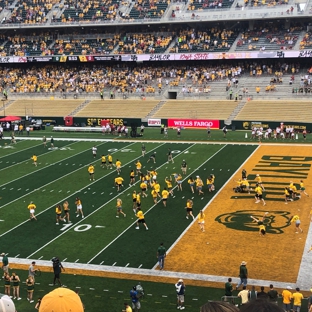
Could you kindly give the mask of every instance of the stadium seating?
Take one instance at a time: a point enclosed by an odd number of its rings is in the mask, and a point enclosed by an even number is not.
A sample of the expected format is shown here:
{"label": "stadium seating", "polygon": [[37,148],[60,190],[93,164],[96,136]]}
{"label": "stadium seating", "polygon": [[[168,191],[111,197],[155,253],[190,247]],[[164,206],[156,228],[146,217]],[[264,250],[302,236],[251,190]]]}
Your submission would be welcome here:
{"label": "stadium seating", "polygon": [[161,18],[166,10],[170,1],[171,0],[168,0],[168,3],[165,1],[159,2],[161,1],[148,0],[150,1],[142,0],[137,0],[131,10],[129,14],[129,18],[132,19],[157,18]]}
{"label": "stadium seating", "polygon": [[127,34],[120,40],[118,48],[117,53],[121,54],[128,53],[144,54],[153,53],[164,53],[172,41],[172,35],[167,33],[162,33],[160,36],[155,33],[142,33],[140,34]]}
{"label": "stadium seating", "polygon": [[232,0],[222,0],[210,1],[210,2],[207,0],[201,1],[203,0],[190,0],[188,6],[188,10],[191,11],[199,10],[218,9],[227,9],[231,7],[234,1]]}
{"label": "stadium seating", "polygon": [[32,99],[30,100],[16,100],[5,109],[7,115],[22,116],[48,117],[50,116],[63,117],[67,116],[84,102],[84,100],[68,100],[64,101],[57,99],[51,99],[43,100],[45,99],[37,100]]}
{"label": "stadium seating", "polygon": [[231,101],[204,101],[200,100],[196,101],[192,101],[191,106],[189,100],[168,100],[156,113],[152,118],[168,118],[169,116],[172,118],[188,118],[211,119],[227,119],[233,111],[236,106],[237,106],[237,102]]}
{"label": "stadium seating", "polygon": [[241,34],[241,38],[237,41],[236,51],[257,50],[263,51],[271,50],[288,50],[293,48],[297,41],[300,35],[301,27],[294,27],[288,30],[270,29],[262,26],[262,29],[244,32]]}
{"label": "stadium seating", "polygon": [[310,101],[306,100],[307,101],[302,100],[294,102],[293,100],[265,100],[267,101],[251,100],[253,101],[248,101],[240,112],[235,118],[235,120],[255,120],[268,121],[287,122],[291,121],[302,122],[310,122],[312,117],[311,105]]}
{"label": "stadium seating", "polygon": [[94,117],[99,116],[99,112],[101,112],[101,115],[110,118],[121,118],[119,117],[128,118],[142,118],[146,117],[151,110],[157,105],[159,101],[151,100],[136,100],[126,99],[124,100],[103,100],[105,101],[97,100],[93,100],[75,115],[75,117]]}
{"label": "stadium seating", "polygon": [[178,52],[182,53],[193,52],[200,52],[209,51],[224,52],[229,50],[237,37],[238,33],[231,30],[222,29],[217,27],[213,27],[208,31],[196,31],[195,29],[187,30],[182,30],[177,37],[175,46],[171,48],[171,52]]}

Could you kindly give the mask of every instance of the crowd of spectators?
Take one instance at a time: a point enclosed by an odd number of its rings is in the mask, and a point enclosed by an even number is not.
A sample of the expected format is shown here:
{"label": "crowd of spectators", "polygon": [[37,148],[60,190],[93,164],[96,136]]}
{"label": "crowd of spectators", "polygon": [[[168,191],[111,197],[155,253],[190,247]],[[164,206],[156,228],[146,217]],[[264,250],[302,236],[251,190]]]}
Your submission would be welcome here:
{"label": "crowd of spectators", "polygon": [[229,50],[232,44],[235,40],[239,32],[227,29],[223,29],[220,27],[216,26],[208,30],[198,30],[194,29],[180,30],[179,34],[176,38],[176,44],[171,48],[170,52],[173,53],[198,51],[200,52],[204,51],[223,50]]}
{"label": "crowd of spectators", "polygon": [[281,30],[275,26],[267,26],[269,27],[263,26],[254,27],[253,30],[249,30],[242,32],[241,37],[237,42],[237,48],[243,47],[243,49],[254,50],[262,50],[260,51],[270,50],[271,48],[276,49],[285,50],[292,49],[298,40],[300,31],[304,28],[301,26],[293,26],[286,30]]}
{"label": "crowd of spectators", "polygon": [[249,63],[243,61],[235,66],[228,63],[215,65],[215,63],[186,65],[178,63],[174,64],[150,65],[145,66],[133,64],[97,65],[89,64],[79,65],[75,64],[70,66],[65,64],[46,65],[40,66],[38,65],[30,68],[25,66],[17,68],[13,66],[1,67],[0,74],[1,87],[13,93],[41,93],[68,92],[84,93],[99,92],[106,90],[113,90],[118,93],[155,93],[160,91],[167,87],[176,86],[183,88],[185,93],[195,92],[197,90],[208,93],[211,91],[211,83],[222,80],[230,82],[235,81],[243,74],[253,73],[256,70],[261,69],[263,75],[267,74],[274,73],[276,77],[280,77],[285,73],[290,74],[294,68],[295,72],[301,67],[297,64],[289,64],[277,62],[273,64]]}

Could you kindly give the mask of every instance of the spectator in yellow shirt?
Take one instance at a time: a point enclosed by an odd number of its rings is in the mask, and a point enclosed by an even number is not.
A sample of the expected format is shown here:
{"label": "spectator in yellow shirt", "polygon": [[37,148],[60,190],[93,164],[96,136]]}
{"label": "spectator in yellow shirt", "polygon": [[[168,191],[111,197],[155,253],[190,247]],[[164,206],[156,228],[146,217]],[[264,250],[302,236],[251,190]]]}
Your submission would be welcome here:
{"label": "spectator in yellow shirt", "polygon": [[282,295],[283,301],[283,305],[284,311],[289,312],[291,309],[291,301],[293,297],[291,292],[290,291],[292,288],[289,286],[288,285],[284,291],[283,289]]}
{"label": "spectator in yellow shirt", "polygon": [[300,293],[300,290],[297,286],[296,291],[296,292],[292,294],[294,300],[293,305],[293,311],[296,312],[300,312],[303,297],[302,293]]}

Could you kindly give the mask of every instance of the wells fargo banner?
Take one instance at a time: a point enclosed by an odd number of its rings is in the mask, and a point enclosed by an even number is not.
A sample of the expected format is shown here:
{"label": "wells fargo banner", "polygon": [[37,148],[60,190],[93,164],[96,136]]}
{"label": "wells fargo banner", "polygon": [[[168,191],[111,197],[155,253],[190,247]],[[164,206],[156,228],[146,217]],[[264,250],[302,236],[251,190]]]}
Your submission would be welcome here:
{"label": "wells fargo banner", "polygon": [[196,119],[168,119],[167,122],[168,127],[172,127],[191,128],[207,128],[208,126],[212,129],[219,129],[220,124],[219,120]]}

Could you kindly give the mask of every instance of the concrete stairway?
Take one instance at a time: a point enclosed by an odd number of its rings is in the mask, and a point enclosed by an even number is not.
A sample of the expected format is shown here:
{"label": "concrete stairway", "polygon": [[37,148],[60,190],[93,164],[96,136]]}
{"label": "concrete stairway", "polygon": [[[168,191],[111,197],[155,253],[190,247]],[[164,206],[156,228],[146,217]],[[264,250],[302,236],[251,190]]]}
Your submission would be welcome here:
{"label": "concrete stairway", "polygon": [[158,102],[156,106],[152,108],[152,109],[142,120],[143,122],[147,122],[147,120],[153,116],[166,102],[166,100],[162,100]]}
{"label": "concrete stairway", "polygon": [[90,100],[85,100],[85,101],[72,111],[69,115],[70,116],[74,116],[85,107],[92,101]]}

